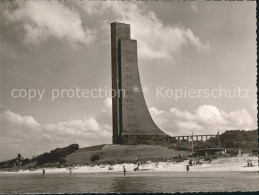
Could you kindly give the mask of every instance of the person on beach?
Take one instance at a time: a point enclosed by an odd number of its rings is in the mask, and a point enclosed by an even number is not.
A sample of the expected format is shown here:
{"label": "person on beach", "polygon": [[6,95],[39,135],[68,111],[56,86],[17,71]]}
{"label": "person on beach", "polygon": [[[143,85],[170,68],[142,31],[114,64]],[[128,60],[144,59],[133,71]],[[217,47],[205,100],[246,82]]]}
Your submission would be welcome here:
{"label": "person on beach", "polygon": [[139,169],[140,163],[138,161],[137,166],[138,167],[134,168],[134,171],[139,171]]}
{"label": "person on beach", "polygon": [[190,169],[190,165],[187,165],[186,167],[187,173],[188,173]]}
{"label": "person on beach", "polygon": [[45,175],[45,169],[42,170],[42,175]]}
{"label": "person on beach", "polygon": [[72,167],[69,167],[70,176],[72,173]]}
{"label": "person on beach", "polygon": [[125,166],[123,166],[123,170],[124,178],[126,175],[126,170]]}

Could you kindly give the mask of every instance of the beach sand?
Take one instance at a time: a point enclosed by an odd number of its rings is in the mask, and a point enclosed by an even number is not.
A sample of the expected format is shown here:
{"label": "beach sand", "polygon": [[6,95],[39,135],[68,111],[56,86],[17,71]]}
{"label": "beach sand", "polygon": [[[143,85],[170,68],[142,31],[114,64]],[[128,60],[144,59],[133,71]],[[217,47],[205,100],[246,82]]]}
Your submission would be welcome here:
{"label": "beach sand", "polygon": [[[258,157],[252,157],[245,155],[242,157],[238,157],[220,158],[213,160],[211,164],[208,162],[202,161],[203,165],[196,165],[190,166],[190,172],[195,172],[199,173],[206,172],[259,172],[258,161]],[[180,163],[168,162],[159,162],[157,163],[153,162],[149,162],[145,164],[141,164],[139,167],[139,172],[177,172],[181,173],[182,172],[186,172],[186,167],[188,164],[189,160]],[[75,166],[71,173],[86,173],[117,172],[122,172],[124,165],[126,168],[127,172],[134,172],[134,170],[137,166],[136,164],[128,163],[118,164],[112,166],[109,165],[84,166]],[[14,172],[8,172],[4,171],[0,172],[0,174],[4,174],[8,173],[13,174],[42,174],[42,169],[37,169],[33,170],[22,170]],[[46,174],[61,173],[69,173],[69,170],[66,168],[44,168],[46,173]],[[247,160],[252,160],[254,167],[247,167]],[[111,166],[112,170],[108,170]]]}

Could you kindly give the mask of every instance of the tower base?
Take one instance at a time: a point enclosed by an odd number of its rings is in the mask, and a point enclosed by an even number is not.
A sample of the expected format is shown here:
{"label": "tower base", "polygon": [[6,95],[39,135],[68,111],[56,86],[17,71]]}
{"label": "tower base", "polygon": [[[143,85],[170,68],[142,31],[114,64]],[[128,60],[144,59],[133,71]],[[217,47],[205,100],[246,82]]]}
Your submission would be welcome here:
{"label": "tower base", "polygon": [[153,145],[166,145],[172,142],[172,137],[171,137],[167,135],[137,135],[127,134],[123,134],[122,137],[122,144],[129,145],[136,145],[140,144]]}

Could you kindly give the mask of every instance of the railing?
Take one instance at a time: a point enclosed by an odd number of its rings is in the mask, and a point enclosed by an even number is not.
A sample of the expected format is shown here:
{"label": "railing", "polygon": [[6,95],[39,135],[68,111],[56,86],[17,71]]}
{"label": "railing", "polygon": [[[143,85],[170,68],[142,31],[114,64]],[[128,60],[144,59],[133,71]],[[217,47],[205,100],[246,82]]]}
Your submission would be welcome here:
{"label": "railing", "polygon": [[172,135],[171,140],[180,141],[192,141],[193,138],[193,141],[207,141],[209,139],[214,138],[218,138],[219,135],[217,133],[216,135],[214,134],[212,135],[197,135],[181,136],[173,136]]}

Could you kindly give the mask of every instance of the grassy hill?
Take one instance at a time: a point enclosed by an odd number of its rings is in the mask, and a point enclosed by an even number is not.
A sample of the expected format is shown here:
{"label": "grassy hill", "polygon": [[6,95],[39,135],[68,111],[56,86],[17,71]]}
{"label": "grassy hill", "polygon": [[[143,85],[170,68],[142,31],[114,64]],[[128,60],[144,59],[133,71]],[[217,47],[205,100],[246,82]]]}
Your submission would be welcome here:
{"label": "grassy hill", "polygon": [[178,156],[180,152],[184,157],[190,154],[186,151],[178,151],[161,146],[145,145],[99,145],[91,147],[82,148],[69,155],[65,159],[66,163],[70,164],[74,162],[76,164],[82,164],[82,165],[94,163],[107,163],[111,164],[120,163],[135,162],[151,160],[156,161],[175,157],[179,157]]}
{"label": "grassy hill", "polygon": [[[49,167],[56,166],[54,167],[68,166],[72,164],[78,165],[101,164],[131,163],[141,162],[145,162],[149,160],[156,161],[165,161],[169,159],[174,159],[174,161],[181,161],[185,158],[178,158],[180,152],[185,157],[189,156],[190,152],[191,142],[183,141],[172,142],[168,147],[163,146],[145,145],[100,145],[79,149],[79,144],[70,144],[69,146],[62,148],[57,148],[39,155],[31,159],[27,158],[23,158],[21,154],[18,154],[17,157],[6,161],[0,162],[0,169],[26,168],[45,167]],[[258,148],[258,130],[249,131],[237,130],[229,130],[220,135],[220,139],[216,138],[209,139],[208,141],[193,142],[194,150],[208,148],[215,148],[219,147],[219,143],[221,148],[227,148],[228,154],[236,156],[240,148],[243,153],[251,153],[252,149]]]}

